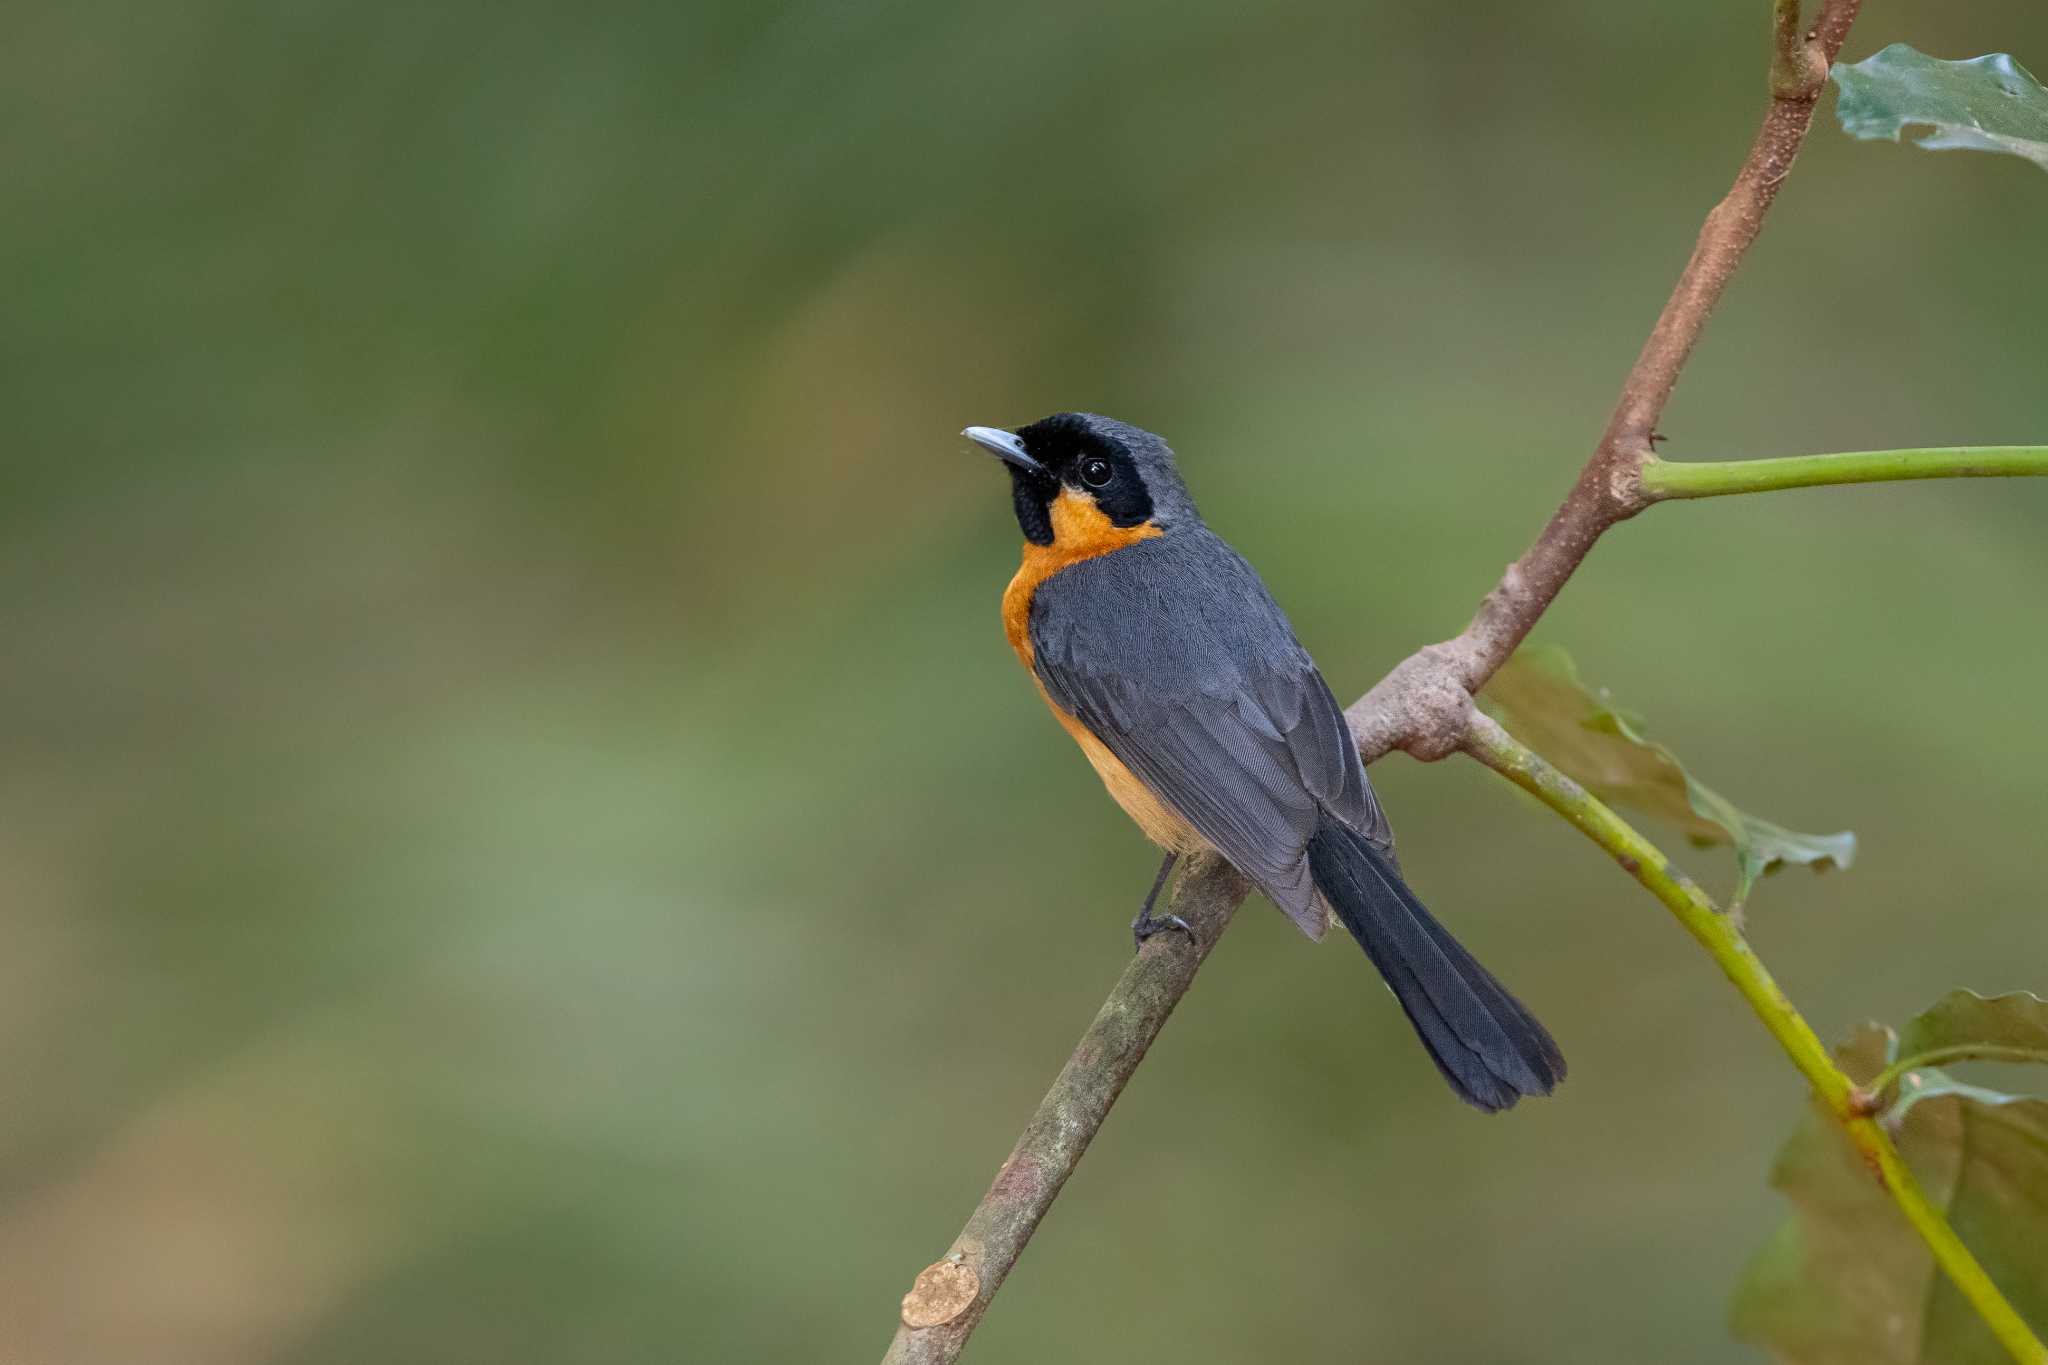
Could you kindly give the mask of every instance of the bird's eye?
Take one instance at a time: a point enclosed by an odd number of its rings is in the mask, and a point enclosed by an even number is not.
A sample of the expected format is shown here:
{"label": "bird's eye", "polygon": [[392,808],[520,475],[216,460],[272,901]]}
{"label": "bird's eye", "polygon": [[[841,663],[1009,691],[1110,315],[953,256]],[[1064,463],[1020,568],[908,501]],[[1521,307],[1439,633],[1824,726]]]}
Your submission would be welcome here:
{"label": "bird's eye", "polygon": [[1091,457],[1083,462],[1080,470],[1082,482],[1090,488],[1102,488],[1110,482],[1114,472],[1112,464],[1106,459],[1099,457]]}

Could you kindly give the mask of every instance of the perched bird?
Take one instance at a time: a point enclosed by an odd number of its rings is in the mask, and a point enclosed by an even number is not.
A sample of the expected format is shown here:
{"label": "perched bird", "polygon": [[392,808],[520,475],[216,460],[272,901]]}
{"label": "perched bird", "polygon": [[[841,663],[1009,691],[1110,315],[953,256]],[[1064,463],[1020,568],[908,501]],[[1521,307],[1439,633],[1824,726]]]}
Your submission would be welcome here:
{"label": "perched bird", "polygon": [[1486,1111],[1506,1109],[1524,1095],[1547,1094],[1565,1075],[1564,1059],[1545,1028],[1431,916],[1400,874],[1389,829],[1339,706],[1252,566],[1204,524],[1162,438],[1100,415],[1060,413],[1014,431],[975,425],[962,433],[1006,463],[1024,541],[1022,564],[1003,596],[1002,615],[1009,642],[1118,804],[1167,855],[1131,930],[1139,943],[1162,928],[1188,929],[1177,917],[1154,918],[1152,908],[1178,856],[1213,848],[1269,896],[1310,938],[1320,940],[1334,911],[1386,980],[1442,1074],[1462,1099]]}

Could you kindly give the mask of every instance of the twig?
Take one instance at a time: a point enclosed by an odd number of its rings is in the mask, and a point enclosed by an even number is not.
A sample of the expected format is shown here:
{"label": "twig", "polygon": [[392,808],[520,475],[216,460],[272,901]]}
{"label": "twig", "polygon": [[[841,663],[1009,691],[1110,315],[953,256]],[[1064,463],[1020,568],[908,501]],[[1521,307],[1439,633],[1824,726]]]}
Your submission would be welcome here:
{"label": "twig", "polygon": [[1796,92],[1805,76],[1806,54],[1800,32],[1802,0],[1774,0],[1774,49],[1771,70],[1771,89],[1775,92]]}
{"label": "twig", "polygon": [[1698,885],[1674,869],[1665,855],[1585,789],[1513,738],[1490,718],[1478,713],[1468,728],[1463,750],[1550,806],[1611,856],[1666,907],[1713,958],[1755,1012],[1874,1171],[1879,1182],[1926,1243],[1936,1261],[2015,1360],[2025,1365],[2048,1365],[2047,1351],[1939,1212],[1928,1201],[1882,1125],[1870,1114],[1866,1094],[1836,1065],[1823,1043],[1752,951],[1733,918],[1719,913]]}
{"label": "twig", "polygon": [[1643,464],[1639,479],[1640,494],[1649,502],[1842,484],[1956,477],[2048,476],[2048,446],[1987,446],[1851,452],[1729,462],[1675,462],[1654,459]]}
{"label": "twig", "polygon": [[[1778,14],[1770,107],[1732,187],[1705,221],[1691,257],[1623,385],[1621,398],[1601,440],[1565,501],[1530,548],[1506,572],[1461,635],[1412,654],[1346,712],[1366,762],[1397,748],[1429,761],[1457,751],[1476,712],[1470,699],[1519,645],[1605,529],[1650,505],[1638,481],[1655,425],[1709,314],[1744,257],[1802,144],[1821,90],[1862,0],[1825,0],[1813,31],[1798,45],[1804,76],[1785,81],[1798,25],[1783,22],[1789,0],[1773,0]],[[1198,967],[1201,956],[1160,945],[1163,934],[1126,971],[953,1249],[972,1275],[930,1266],[905,1300],[905,1320],[884,1364],[954,1360],[1030,1234],[1095,1134],[1114,1099]],[[1176,895],[1177,911],[1194,923],[1193,904],[1214,921],[1214,931],[1196,926],[1205,953],[1249,890],[1241,877],[1215,859],[1185,871]],[[1169,953],[1192,959],[1151,979],[1147,962]],[[1105,1027],[1125,1042],[1123,1047],[1095,1046]],[[1154,983],[1141,994],[1134,972]]]}
{"label": "twig", "polygon": [[1192,935],[1164,931],[1150,938],[1127,966],[947,1255],[921,1274],[903,1303],[900,1326],[883,1365],[934,1365],[955,1360],[995,1294],[1124,1087],[1248,891],[1245,881],[1218,857],[1194,858],[1176,888],[1171,909],[1188,922]]}

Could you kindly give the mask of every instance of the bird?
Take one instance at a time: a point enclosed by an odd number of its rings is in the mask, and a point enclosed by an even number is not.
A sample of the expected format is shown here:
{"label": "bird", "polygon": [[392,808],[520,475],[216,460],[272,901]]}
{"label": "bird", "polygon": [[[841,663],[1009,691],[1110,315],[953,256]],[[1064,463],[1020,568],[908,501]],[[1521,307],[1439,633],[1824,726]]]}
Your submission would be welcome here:
{"label": "bird", "polygon": [[1131,929],[1137,945],[1163,930],[1193,933],[1180,917],[1152,913],[1178,858],[1212,850],[1233,865],[1313,940],[1321,940],[1334,916],[1354,937],[1395,996],[1441,1075],[1464,1101],[1486,1112],[1503,1111],[1525,1096],[1548,1094],[1566,1076],[1563,1055],[1543,1025],[1433,917],[1402,875],[1389,822],[1368,779],[1349,727],[1323,676],[1253,567],[1204,523],[1165,439],[1100,414],[1062,412],[1014,429],[970,425],[961,434],[1006,465],[1023,544],[1022,563],[1001,597],[1005,635],[1058,722],[1077,743],[1110,795],[1165,857]]}

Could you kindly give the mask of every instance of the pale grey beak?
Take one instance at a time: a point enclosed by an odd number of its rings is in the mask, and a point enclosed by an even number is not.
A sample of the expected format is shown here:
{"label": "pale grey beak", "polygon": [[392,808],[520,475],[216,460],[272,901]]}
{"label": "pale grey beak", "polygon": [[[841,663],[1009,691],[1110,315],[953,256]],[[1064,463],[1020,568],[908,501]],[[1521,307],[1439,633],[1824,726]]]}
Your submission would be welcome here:
{"label": "pale grey beak", "polygon": [[1010,465],[1041,477],[1047,476],[1048,472],[1041,464],[1030,456],[1020,438],[1011,432],[987,426],[968,426],[961,434],[989,451]]}

